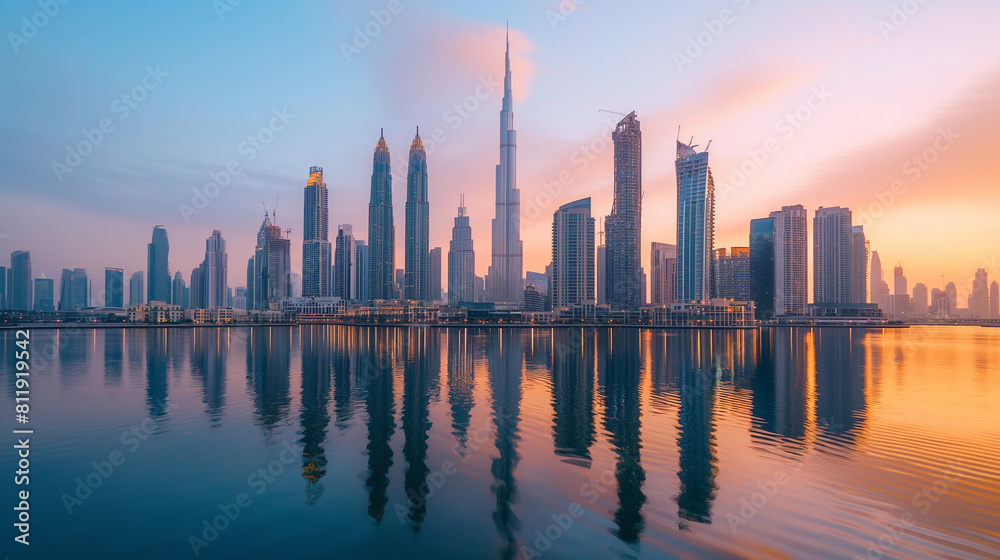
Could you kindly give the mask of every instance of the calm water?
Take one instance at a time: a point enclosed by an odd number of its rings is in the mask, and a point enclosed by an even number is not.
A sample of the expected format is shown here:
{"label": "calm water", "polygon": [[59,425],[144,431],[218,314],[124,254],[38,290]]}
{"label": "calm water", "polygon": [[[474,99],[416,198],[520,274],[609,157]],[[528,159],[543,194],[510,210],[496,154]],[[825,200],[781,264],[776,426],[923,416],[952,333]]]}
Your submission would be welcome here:
{"label": "calm water", "polygon": [[[31,556],[35,558],[193,558],[194,547],[205,558],[1000,558],[1000,329],[947,327],[898,330],[778,329],[757,332],[305,327],[33,331]],[[18,559],[25,551],[12,543],[13,459],[7,443],[3,455],[4,553]],[[13,331],[1,332],[4,426],[13,425]]]}

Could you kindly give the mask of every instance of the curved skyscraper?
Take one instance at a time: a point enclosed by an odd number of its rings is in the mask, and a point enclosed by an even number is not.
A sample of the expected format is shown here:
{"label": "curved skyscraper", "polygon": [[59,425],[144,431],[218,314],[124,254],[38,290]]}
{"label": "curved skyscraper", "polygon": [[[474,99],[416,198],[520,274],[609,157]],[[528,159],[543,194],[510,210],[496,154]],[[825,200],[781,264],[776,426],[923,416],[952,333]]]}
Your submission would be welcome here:
{"label": "curved skyscraper", "polygon": [[426,154],[418,129],[410,149],[407,176],[407,197],[405,205],[405,223],[404,298],[409,300],[430,301],[440,296],[430,291],[431,275],[429,257],[429,223],[428,178]]}
{"label": "curved skyscraper", "polygon": [[515,304],[519,303],[523,285],[523,251],[520,236],[520,193],[516,186],[516,132],[513,128],[512,97],[509,46],[508,39],[505,60],[504,94],[500,116],[500,163],[496,168],[496,216],[492,223],[492,259],[488,274],[488,285],[486,289],[489,297],[493,302]]}
{"label": "curved skyscraper", "polygon": [[394,225],[393,221],[390,155],[384,136],[380,134],[380,138],[374,152],[369,213],[368,263],[369,267],[369,297],[373,300],[387,300],[394,299]]}
{"label": "curved skyscraper", "polygon": [[677,268],[678,302],[703,301],[710,299],[713,280],[713,263],[715,207],[714,182],[708,162],[708,152],[696,152],[695,147],[678,141],[675,165],[677,181],[677,246],[678,263]]}
{"label": "curved skyscraper", "polygon": [[171,292],[172,284],[168,268],[169,245],[166,231],[163,226],[154,226],[151,243],[148,244],[147,278],[147,302],[159,301],[169,303],[171,302]]}

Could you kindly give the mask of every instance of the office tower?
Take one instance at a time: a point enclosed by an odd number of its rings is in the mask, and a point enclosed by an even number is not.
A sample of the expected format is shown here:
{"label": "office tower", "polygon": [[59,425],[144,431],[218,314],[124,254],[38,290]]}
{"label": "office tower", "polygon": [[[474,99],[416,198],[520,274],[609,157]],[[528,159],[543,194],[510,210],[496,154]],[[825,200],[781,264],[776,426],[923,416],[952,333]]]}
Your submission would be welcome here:
{"label": "office tower", "polygon": [[989,288],[987,271],[981,267],[975,274],[970,299],[969,309],[972,317],[978,319],[988,319],[990,314],[990,307]]}
{"label": "office tower", "polygon": [[715,279],[714,286],[714,297],[744,301],[750,301],[750,264],[749,247],[733,247],[730,251],[724,248],[715,250],[714,275]]}
{"label": "office tower", "polygon": [[827,208],[821,207],[815,212],[813,241],[814,277],[813,282],[815,303],[823,303],[842,304],[851,302],[851,211],[846,208],[835,207]]}
{"label": "office tower", "polygon": [[111,268],[105,267],[104,307],[120,308],[124,308],[124,271],[120,268]]}
{"label": "office tower", "polygon": [[995,280],[990,287],[990,319],[1000,319],[1000,284]]}
{"label": "office tower", "polygon": [[228,257],[226,249],[226,242],[219,229],[215,229],[206,242],[206,251],[202,267],[204,275],[201,298],[206,309],[212,309],[227,306],[228,278]]}
{"label": "office tower", "polygon": [[394,280],[395,263],[394,256],[394,224],[393,219],[390,154],[383,135],[381,135],[374,152],[369,213],[368,263],[369,267],[369,292],[371,300],[388,300],[395,299]]}
{"label": "office tower", "polygon": [[520,193],[516,185],[516,132],[513,127],[512,94],[509,48],[508,39],[505,60],[504,93],[500,115],[500,164],[496,166],[495,217],[492,222],[492,259],[488,271],[486,288],[489,300],[498,303],[516,304],[521,300],[523,287],[523,248],[520,236]]}
{"label": "office tower", "polygon": [[31,311],[33,304],[33,284],[31,272],[31,266],[30,251],[12,251],[11,256],[11,264],[8,274],[8,309],[16,311]]}
{"label": "office tower", "polygon": [[807,214],[803,205],[783,206],[780,211],[771,212],[770,217],[774,219],[775,289],[775,315],[799,315],[805,313],[808,296],[808,259]]}
{"label": "office tower", "polygon": [[130,277],[129,284],[129,305],[130,307],[143,304],[145,291],[144,284],[144,271],[135,271]]}
{"label": "office tower", "polygon": [[599,234],[599,244],[596,250],[596,258],[595,267],[596,273],[595,284],[596,282],[595,291],[597,304],[602,305],[607,304],[606,259],[606,248],[604,240],[603,222]]}
{"label": "office tower", "polygon": [[950,282],[946,285],[944,293],[946,300],[946,316],[952,316],[956,315],[957,307],[957,289],[954,282]]}
{"label": "office tower", "polygon": [[81,309],[90,306],[89,295],[89,283],[86,269],[82,268],[75,268],[73,272],[73,291],[72,296],[73,305],[72,309]]}
{"label": "office tower", "polygon": [[640,243],[642,182],[642,153],[640,124],[634,111],[620,120],[612,134],[614,149],[614,195],[611,212],[604,220],[605,244],[605,297],[608,304],[614,309],[636,310],[642,304],[641,259]]}
{"label": "office tower", "polygon": [[403,286],[404,298],[409,300],[428,301],[438,299],[438,295],[433,293],[430,286],[430,269],[428,179],[426,153],[418,129],[410,148],[407,175],[407,192],[405,206],[405,246],[404,263],[405,273]]}
{"label": "office tower", "polygon": [[769,319],[775,312],[776,271],[775,252],[775,217],[755,219],[750,221],[749,250],[750,270],[749,281],[749,299],[756,303],[756,314],[759,319]]}
{"label": "office tower", "polygon": [[541,292],[534,284],[528,283],[524,288],[521,299],[522,303],[522,311],[532,313],[539,313],[545,311],[545,296]]}
{"label": "office tower", "polygon": [[157,301],[171,303],[171,280],[168,269],[169,246],[167,233],[163,226],[159,225],[154,227],[151,241],[148,245],[147,274],[147,302]]}
{"label": "office tower", "polygon": [[335,242],[334,271],[334,288],[333,295],[345,300],[354,300],[359,299],[357,292],[356,270],[355,266],[356,260],[356,250],[352,224],[340,224],[338,228],[338,232]]}
{"label": "office tower", "polygon": [[7,268],[3,266],[0,266],[0,310],[7,310]]}
{"label": "office tower", "polygon": [[182,309],[187,307],[186,296],[186,290],[187,286],[180,271],[176,271],[173,277],[171,292],[171,299],[174,305],[179,305]]}
{"label": "office tower", "polygon": [[850,291],[850,302],[863,304],[868,302],[868,274],[870,251],[870,242],[867,240],[862,225],[851,227],[851,268]]}
{"label": "office tower", "polygon": [[429,287],[430,301],[441,301],[442,297],[442,247],[436,247],[430,250],[429,257],[430,280]]}
{"label": "office tower", "polygon": [[708,163],[709,157],[707,152],[696,153],[695,147],[677,141],[676,167],[677,187],[678,301],[702,301],[710,298],[712,285],[712,266],[713,262],[715,205],[714,182]]}
{"label": "office tower", "polygon": [[75,279],[73,270],[67,269],[62,269],[60,280],[60,295],[58,303],[58,311],[70,311],[76,309],[74,301],[74,291]]}
{"label": "office tower", "polygon": [[204,262],[192,270],[190,277],[190,298],[189,305],[191,309],[207,309],[206,298],[205,267]]}
{"label": "office tower", "polygon": [[884,276],[880,258],[877,251],[872,251],[870,263],[870,294],[871,292],[870,302],[879,305],[881,309],[885,312],[889,311],[890,304],[887,303],[887,299],[890,295],[888,284]]}
{"label": "office tower", "polygon": [[897,315],[910,314],[910,307],[908,285],[902,266],[897,265],[894,269],[894,293],[893,312]]}
{"label": "office tower", "polygon": [[309,170],[309,176],[304,191],[304,218],[303,227],[301,296],[306,297],[325,297],[332,295],[333,289],[331,276],[332,251],[328,236],[328,190],[324,180],[322,167],[312,166]]}
{"label": "office tower", "polygon": [[54,300],[54,279],[47,278],[43,273],[39,278],[34,278],[33,289],[33,303],[32,310],[41,312],[51,312],[55,311]]}
{"label": "office tower", "polygon": [[668,305],[673,302],[676,294],[677,256],[677,246],[672,244],[652,242],[651,246],[650,267],[650,303],[654,305]]}
{"label": "office tower", "polygon": [[369,248],[364,240],[359,240],[355,239],[355,284],[356,298],[361,301],[371,301],[369,274],[370,269],[369,262]]}
{"label": "office tower", "polygon": [[[258,234],[254,260],[254,309],[265,310],[276,308],[281,299],[291,297],[292,291],[290,256],[290,240],[284,236],[280,227],[272,223],[270,216],[266,213]],[[192,282],[191,288],[192,308],[193,306],[195,287]]]}
{"label": "office tower", "polygon": [[553,216],[552,231],[552,295],[552,307],[567,307],[582,303],[595,301],[595,220],[591,215],[591,200],[589,197],[560,206]]}
{"label": "office tower", "polygon": [[471,225],[464,202],[464,195],[462,195],[454,222],[448,257],[448,305],[456,306],[462,303],[476,302],[475,283],[475,256]]}
{"label": "office tower", "polygon": [[912,290],[912,301],[911,305],[912,313],[916,315],[927,315],[929,307],[928,302],[928,290],[926,285],[922,283],[917,283]]}
{"label": "office tower", "polygon": [[256,274],[255,257],[249,257],[247,266],[246,293],[246,309],[249,310],[257,309],[255,306],[255,290]]}
{"label": "office tower", "polygon": [[475,302],[482,302],[486,301],[487,297],[485,286],[485,277],[475,276]]}

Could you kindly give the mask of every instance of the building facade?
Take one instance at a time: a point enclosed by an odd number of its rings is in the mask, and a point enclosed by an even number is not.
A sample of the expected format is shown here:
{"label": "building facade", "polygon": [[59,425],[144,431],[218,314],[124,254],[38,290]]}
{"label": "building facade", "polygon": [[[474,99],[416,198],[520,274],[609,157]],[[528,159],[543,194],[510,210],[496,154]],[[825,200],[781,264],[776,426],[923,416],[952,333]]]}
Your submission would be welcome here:
{"label": "building facade", "polygon": [[586,302],[596,302],[595,293],[595,221],[591,214],[591,199],[588,197],[562,206],[553,214],[552,235],[552,260],[551,295],[553,307],[565,307]]}
{"label": "building facade", "polygon": [[169,248],[167,233],[163,226],[159,225],[154,227],[151,241],[147,247],[147,301],[151,302],[156,301],[171,303],[171,279],[168,266]]}
{"label": "building facade", "polygon": [[358,299],[356,261],[356,250],[352,224],[339,224],[335,245],[334,268],[334,296],[349,301]]}
{"label": "building facade", "polygon": [[604,230],[606,236],[605,245],[605,299],[612,309],[637,310],[642,303],[641,251],[642,145],[640,123],[634,110],[618,122],[612,136],[614,147],[614,195],[611,213],[605,217]]}
{"label": "building facade", "polygon": [[749,240],[749,299],[755,302],[758,317],[762,320],[770,319],[775,313],[776,272],[775,253],[775,218],[769,217],[751,220]]}
{"label": "building facade", "polygon": [[144,304],[145,287],[144,289],[144,271],[135,271],[130,277],[129,282],[129,307]]}
{"label": "building facade", "polygon": [[18,311],[30,311],[33,306],[33,285],[30,252],[26,251],[12,251],[11,256],[11,265],[8,271],[8,309]]}
{"label": "building facade", "polygon": [[430,265],[429,226],[428,176],[426,152],[417,128],[417,133],[410,147],[407,175],[407,196],[405,206],[404,277],[404,285],[403,290],[405,299],[421,301],[429,301],[439,298],[431,289],[431,269]]}
{"label": "building facade", "polygon": [[730,251],[724,248],[715,250],[713,266],[714,270],[714,282],[713,297],[741,301],[750,301],[750,266],[749,247],[733,247]]}
{"label": "building facade", "polygon": [[677,257],[677,245],[671,244],[651,242],[650,275],[650,303],[654,305],[664,305],[671,304],[676,298]]}
{"label": "building facade", "polygon": [[862,225],[851,227],[851,264],[850,297],[851,303],[868,303],[868,296],[870,244],[866,237]]}
{"label": "building facade", "polygon": [[[206,309],[212,309],[228,306],[228,257],[226,249],[226,242],[219,229],[215,229],[206,242],[206,252],[202,267],[204,271],[202,300]],[[181,303],[174,301],[175,306]]]}
{"label": "building facade", "polygon": [[40,277],[34,279],[33,292],[33,303],[32,310],[40,312],[51,312],[55,311],[54,298],[54,279],[47,278],[44,274]]}
{"label": "building facade", "polygon": [[430,250],[429,255],[430,280],[429,287],[429,301],[434,302],[442,300],[442,247],[436,247]]}
{"label": "building facade", "polygon": [[395,240],[393,216],[390,153],[383,134],[380,138],[374,151],[369,210],[368,267],[369,296],[371,300],[395,300],[394,278],[395,264]]}
{"label": "building facade", "polygon": [[463,303],[471,303],[476,301],[475,286],[475,256],[471,225],[464,202],[463,194],[454,222],[448,256],[448,303],[452,306],[457,306]]}
{"label": "building facade", "polygon": [[827,208],[821,207],[815,213],[813,228],[813,281],[814,303],[851,303],[851,212],[848,208],[834,207]]}
{"label": "building facade", "polygon": [[714,181],[709,164],[708,152],[697,152],[694,146],[678,142],[675,165],[677,180],[677,234],[678,256],[678,285],[677,302],[709,301],[713,282],[713,262],[715,207]]}
{"label": "building facade", "polygon": [[[261,310],[276,309],[280,300],[292,296],[290,253],[290,241],[284,236],[280,227],[272,223],[269,215],[265,211],[265,217],[258,234],[254,260],[254,309]],[[192,308],[195,290],[194,281],[190,287],[192,295]]]}
{"label": "building facade", "polygon": [[328,214],[328,190],[323,178],[323,167],[312,166],[309,171],[309,176],[304,192],[304,211],[302,254],[302,277],[301,292],[304,297],[326,297],[331,295],[333,290],[331,279],[331,245],[329,241]]}
{"label": "building facade", "polygon": [[771,212],[770,217],[774,219],[775,271],[775,315],[801,315],[805,313],[808,297],[808,247],[807,214],[803,205],[784,206],[780,211]]}
{"label": "building facade", "polygon": [[124,308],[124,270],[120,268],[105,268],[104,296],[104,306],[114,308]]}

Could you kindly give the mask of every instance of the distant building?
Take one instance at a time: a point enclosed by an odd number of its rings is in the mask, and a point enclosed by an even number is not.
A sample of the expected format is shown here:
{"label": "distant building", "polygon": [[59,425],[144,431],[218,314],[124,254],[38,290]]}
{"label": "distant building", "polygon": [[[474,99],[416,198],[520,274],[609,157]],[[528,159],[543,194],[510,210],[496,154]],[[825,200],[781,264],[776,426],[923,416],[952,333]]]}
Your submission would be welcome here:
{"label": "distant building", "polygon": [[821,207],[816,211],[813,227],[813,282],[815,303],[836,304],[851,303],[851,212],[848,208],[835,207],[827,208]]}
{"label": "distant building", "polygon": [[124,308],[124,270],[120,268],[109,268],[105,267],[105,291],[104,306],[114,308]]}
{"label": "distant building", "polygon": [[749,299],[755,302],[757,317],[762,320],[769,320],[775,314],[775,296],[776,290],[775,217],[752,219],[750,223],[749,248]]}
{"label": "distant building", "polygon": [[403,296],[403,286],[405,278],[405,269],[399,268],[395,270],[393,286],[393,291],[391,299],[397,300],[401,300]]}
{"label": "distant building", "polygon": [[[614,197],[611,212],[605,219],[604,230],[606,234],[605,267],[606,292],[605,297],[612,309],[637,310],[642,303],[641,268],[641,209],[642,187],[642,148],[640,124],[634,110],[621,120],[612,134],[614,146]],[[553,301],[553,306],[560,306],[557,296]]]}
{"label": "distant building", "polygon": [[168,268],[169,248],[167,233],[163,226],[154,226],[151,242],[147,245],[147,301],[156,301],[170,303],[171,295],[171,279]]}
{"label": "distant building", "polygon": [[302,296],[301,288],[302,284],[302,275],[296,272],[291,272],[290,275],[291,280],[290,284],[291,288],[290,297],[295,298],[301,298]]}
{"label": "distant building", "polygon": [[[227,306],[228,278],[228,255],[226,249],[226,242],[219,229],[215,229],[206,242],[206,251],[202,267],[204,271],[202,291],[202,300],[206,309],[211,309]],[[172,302],[178,305],[183,302]]]}
{"label": "distant building", "polygon": [[375,300],[386,300],[397,299],[394,276],[395,266],[395,233],[393,217],[390,153],[383,134],[381,134],[374,152],[369,209],[368,276],[370,299]]}
{"label": "distant building", "polygon": [[709,164],[709,152],[697,152],[694,146],[678,142],[675,165],[677,180],[677,234],[678,256],[678,292],[676,300],[681,302],[706,301],[710,299],[713,282],[713,265],[715,206],[714,181]]}
{"label": "distant building", "polygon": [[129,282],[129,307],[142,304],[144,303],[144,296],[145,292],[144,285],[144,271],[135,271],[130,277]]}
{"label": "distant building", "polygon": [[206,299],[205,267],[203,263],[192,270],[190,278],[190,300],[187,307],[191,309],[209,309]]}
{"label": "distant building", "polygon": [[[257,246],[255,250],[254,309],[265,310],[276,308],[281,299],[291,297],[292,293],[290,254],[290,240],[284,236],[281,228],[272,223],[270,216],[265,211],[265,217],[258,233]],[[192,299],[195,286],[191,285]]]}
{"label": "distant building", "polygon": [[0,310],[7,310],[7,267],[0,266]]}
{"label": "distant building", "polygon": [[1000,285],[996,280],[990,285],[990,319],[1000,319]]}
{"label": "distant building", "polygon": [[[591,214],[591,199],[588,197],[562,206],[553,214],[552,235],[552,307],[569,306],[589,301],[595,301],[595,221]],[[528,310],[526,301],[525,311]]]}
{"label": "distant building", "polygon": [[75,305],[74,291],[75,281],[74,271],[70,269],[62,269],[60,279],[60,294],[58,304],[58,311],[71,311],[77,309]]}
{"label": "distant building", "polygon": [[990,316],[990,300],[988,278],[987,271],[983,268],[979,268],[975,274],[970,299],[969,309],[973,318],[982,319],[988,319]]}
{"label": "distant building", "polygon": [[527,313],[534,312],[545,312],[545,297],[533,284],[529,284],[524,288],[522,298],[523,304],[522,311]]}
{"label": "distant building", "polygon": [[893,315],[910,315],[910,310],[909,293],[907,280],[904,274],[902,266],[896,266],[894,269],[894,290]]}
{"label": "distant building", "polygon": [[333,287],[330,276],[332,262],[328,223],[328,190],[323,178],[323,167],[312,166],[309,171],[309,176],[304,192],[304,213],[302,251],[302,271],[301,294],[305,297],[326,297],[332,295]]}
{"label": "distant building", "polygon": [[339,224],[335,243],[334,264],[334,284],[333,295],[347,301],[359,299],[357,291],[356,267],[355,263],[357,258],[352,224]]}
{"label": "distant building", "polygon": [[770,217],[775,219],[775,315],[801,315],[805,314],[808,297],[808,269],[807,214],[803,205],[785,206],[779,211],[771,212]]}
{"label": "distant building", "polygon": [[89,288],[89,279],[85,268],[75,268],[73,272],[73,282],[72,297],[73,305],[72,309],[81,309],[86,307],[90,307]]}
{"label": "distant building", "polygon": [[183,309],[189,307],[189,302],[186,301],[188,296],[186,283],[180,271],[176,271],[172,283],[172,300],[176,306],[177,305]]}
{"label": "distant building", "polygon": [[929,293],[926,285],[922,283],[917,283],[912,290],[911,309],[912,314],[917,315],[927,315],[929,308]]}
{"label": "distant building", "polygon": [[862,225],[851,227],[851,265],[850,298],[852,303],[868,303],[868,275],[870,252],[870,243],[866,238]]}
{"label": "distant building", "polygon": [[33,310],[41,312],[51,312],[55,311],[54,298],[54,279],[46,278],[43,273],[42,276],[34,279],[34,284],[33,289],[34,293]]}
{"label": "distant building", "polygon": [[945,288],[945,295],[947,306],[946,310],[949,317],[957,315],[957,288],[954,282],[949,282]]}
{"label": "distant building", "polygon": [[435,302],[442,300],[442,247],[434,247],[429,254],[430,279],[429,290],[431,298],[430,301]]}
{"label": "distant building", "polygon": [[18,311],[30,311],[33,306],[33,284],[31,272],[31,266],[30,251],[12,251],[11,256],[11,266],[7,273],[8,277],[8,309]]}
{"label": "distant building", "polygon": [[364,240],[359,240],[355,239],[355,281],[356,299],[363,301],[371,301],[369,274],[370,270],[369,263],[369,248]]}
{"label": "distant building", "polygon": [[429,213],[427,156],[418,129],[410,148],[407,175],[405,211],[404,272],[403,290],[405,299],[420,301],[432,301],[440,299],[440,294],[434,292],[431,286],[431,272],[429,237]]}
{"label": "distant building", "polygon": [[673,302],[676,294],[677,257],[677,246],[672,244],[652,242],[651,247],[650,270],[650,303],[654,305],[669,304]]}
{"label": "distant building", "polygon": [[[607,302],[606,259],[606,248],[602,239],[601,243],[596,250],[596,257],[595,268],[596,272],[595,277],[597,303],[604,306]],[[603,230],[600,235],[603,239]]]}
{"label": "distant building", "polygon": [[750,301],[750,266],[749,247],[733,247],[731,251],[724,248],[716,250],[714,256],[714,297],[739,301]]}
{"label": "distant building", "polygon": [[471,225],[464,202],[463,194],[454,223],[448,256],[448,303],[452,306],[457,306],[462,303],[471,303],[477,301],[475,290],[475,256]]}
{"label": "distant building", "polygon": [[487,296],[485,288],[485,279],[480,276],[475,276],[475,301],[481,303],[485,301]]}

